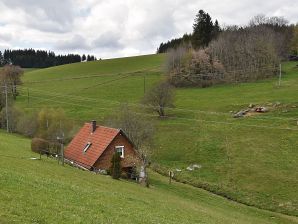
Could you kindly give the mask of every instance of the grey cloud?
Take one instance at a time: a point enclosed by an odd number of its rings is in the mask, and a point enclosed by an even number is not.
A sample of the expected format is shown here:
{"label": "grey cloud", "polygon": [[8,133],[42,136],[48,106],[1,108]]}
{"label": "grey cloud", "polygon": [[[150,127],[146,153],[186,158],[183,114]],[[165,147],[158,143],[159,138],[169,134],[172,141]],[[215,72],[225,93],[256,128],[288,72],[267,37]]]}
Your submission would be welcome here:
{"label": "grey cloud", "polygon": [[92,47],[97,48],[118,49],[123,47],[123,46],[120,41],[121,35],[119,34],[114,33],[110,32],[106,32],[101,35],[92,42]]}
{"label": "grey cloud", "polygon": [[91,49],[87,42],[85,38],[80,35],[75,35],[70,39],[62,40],[57,42],[55,46],[56,49],[63,50],[89,50]]}
{"label": "grey cloud", "polygon": [[0,33],[0,40],[8,41],[12,39],[12,35],[9,33]]}
{"label": "grey cloud", "polygon": [[41,31],[50,32],[65,32],[70,30],[76,15],[75,10],[74,3],[70,0],[37,0],[39,1],[33,0],[2,0],[2,3],[13,11],[16,9],[18,9],[24,12],[26,16],[23,21],[28,27],[37,29]]}
{"label": "grey cloud", "polygon": [[[112,0],[108,1],[98,0],[0,0],[0,23],[1,29],[0,42],[13,46],[30,46],[38,46],[46,48],[53,47],[56,51],[65,52],[74,51],[94,54],[104,58],[127,56],[134,54],[154,53],[159,44],[172,38],[181,36],[192,31],[192,25],[195,15],[199,9],[205,9],[214,19],[218,19],[221,24],[246,24],[255,15],[262,13],[268,16],[283,16],[291,22],[298,22],[298,16],[297,12],[298,2],[291,0],[244,0],[240,1],[232,0],[174,0],[124,0],[120,1]],[[12,36],[17,40],[10,40]],[[6,10],[4,14],[2,10]]]}

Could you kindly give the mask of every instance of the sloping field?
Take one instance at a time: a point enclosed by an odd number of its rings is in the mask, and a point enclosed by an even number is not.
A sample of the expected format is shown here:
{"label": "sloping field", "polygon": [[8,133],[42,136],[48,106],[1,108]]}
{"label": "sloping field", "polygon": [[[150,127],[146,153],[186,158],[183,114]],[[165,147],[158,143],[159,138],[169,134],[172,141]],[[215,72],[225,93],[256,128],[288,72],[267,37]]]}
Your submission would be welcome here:
{"label": "sloping field", "polygon": [[148,190],[132,182],[114,180],[107,176],[98,175],[66,166],[58,165],[55,159],[43,157],[40,161],[31,159],[40,156],[30,151],[30,140],[18,136],[8,135],[0,130],[0,223],[119,223],[236,223],[298,223],[296,218],[257,209],[241,205],[211,194],[203,190],[178,183],[168,184],[167,179],[159,175],[151,173],[152,185]]}
{"label": "sloping field", "polygon": [[[175,172],[175,178],[209,190],[244,203],[292,215],[298,215],[298,157],[297,153],[298,139],[298,100],[297,96],[298,82],[298,68],[295,63],[284,63],[283,68],[282,86],[277,87],[277,78],[253,83],[226,85],[203,89],[191,88],[182,88],[176,90],[176,108],[169,110],[169,118],[161,120],[155,117],[153,119],[157,126],[155,141],[155,169],[166,174],[170,168]],[[18,106],[28,111],[37,110],[44,106],[59,107],[63,108],[70,117],[80,123],[95,119],[100,122],[107,115],[116,110],[121,102],[128,103],[134,106],[137,110],[150,116],[154,114],[143,110],[139,103],[146,90],[163,78],[162,73],[164,55],[151,55],[145,56],[66,65],[29,72],[24,75],[24,84],[20,90],[20,95],[17,101]],[[236,111],[247,108],[251,103],[269,108],[269,112],[239,119],[232,118],[230,111]],[[194,164],[201,165],[200,169],[187,172],[186,167]]]}

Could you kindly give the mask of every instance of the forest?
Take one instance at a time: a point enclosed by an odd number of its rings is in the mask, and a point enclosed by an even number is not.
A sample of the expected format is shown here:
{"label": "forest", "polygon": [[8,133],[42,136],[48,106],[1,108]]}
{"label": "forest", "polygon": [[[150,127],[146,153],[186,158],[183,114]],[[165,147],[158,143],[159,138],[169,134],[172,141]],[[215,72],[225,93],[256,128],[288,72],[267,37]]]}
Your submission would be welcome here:
{"label": "forest", "polygon": [[15,65],[19,66],[23,68],[44,68],[61,65],[66,64],[74,63],[84,61],[92,61],[97,60],[95,56],[91,55],[85,55],[85,54],[81,56],[78,54],[57,55],[51,51],[39,50],[29,49],[25,49],[13,50],[7,49],[2,53],[0,50],[0,66],[3,66],[7,64]]}
{"label": "forest", "polygon": [[215,84],[226,83],[234,83],[255,81],[261,79],[272,77],[278,74],[279,68],[281,61],[290,59],[294,61],[297,57],[298,49],[297,45],[298,41],[298,25],[290,24],[287,20],[282,17],[267,17],[263,15],[258,15],[251,19],[247,25],[243,26],[232,26],[220,27],[218,21],[213,22],[211,16],[201,9],[196,16],[194,21],[192,34],[186,34],[181,38],[177,38],[161,44],[157,53],[167,52],[166,73],[169,83],[177,87],[187,86],[208,87]]}

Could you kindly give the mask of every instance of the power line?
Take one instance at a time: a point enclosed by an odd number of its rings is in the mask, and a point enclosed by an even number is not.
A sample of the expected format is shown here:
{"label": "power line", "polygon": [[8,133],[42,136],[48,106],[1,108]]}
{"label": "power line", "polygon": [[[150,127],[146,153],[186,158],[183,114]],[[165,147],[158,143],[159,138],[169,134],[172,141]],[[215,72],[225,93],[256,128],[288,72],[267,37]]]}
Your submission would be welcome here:
{"label": "power line", "polygon": [[[71,98],[75,100],[81,100],[95,102],[103,101],[119,105],[122,103],[118,101],[107,100],[103,99],[97,99],[85,97],[71,95],[59,94],[55,94],[44,91],[37,90],[33,90],[33,91],[42,92],[50,96],[55,96],[55,98],[57,98],[62,97],[62,98],[66,97],[69,99]],[[174,108],[166,107],[164,108],[170,111],[180,111],[185,112],[200,113],[204,114],[213,115],[231,116],[231,113],[223,112],[204,111],[200,110],[195,110],[180,108]],[[270,116],[262,116],[264,117],[260,118],[257,116],[253,116],[253,119],[260,120],[273,120],[275,119],[287,121],[296,121],[298,118],[283,118]],[[144,108],[151,109],[155,107],[151,106],[138,103],[126,103],[129,105],[140,107],[144,109]],[[49,101],[53,101],[53,99],[48,99]]]}
{"label": "power line", "polygon": [[[219,124],[226,125],[231,125],[247,127],[260,128],[268,129],[283,130],[298,131],[298,129],[288,127],[284,128],[282,128],[274,126],[259,125],[247,124],[243,124],[230,122],[222,121],[216,121],[200,119],[188,118],[183,118],[175,116],[171,116],[170,118],[172,118],[180,120],[193,121],[207,123]],[[141,114],[150,117],[157,117],[153,115],[149,115],[143,112],[139,113],[136,114]],[[113,110],[113,108],[99,108],[97,109],[109,110]],[[61,102],[67,104],[71,104],[73,103],[65,102]],[[94,108],[90,106],[86,106],[84,107],[92,108]],[[77,105],[77,106],[82,104],[74,104]]]}
{"label": "power line", "polygon": [[93,74],[82,76],[77,76],[62,78],[56,78],[44,80],[36,81],[26,81],[26,84],[45,83],[50,82],[61,81],[76,80],[85,79],[102,77],[106,77],[119,76],[129,74],[132,76],[136,76],[140,74],[137,74],[141,72],[146,72],[151,71],[156,68],[158,68],[161,66],[156,66],[149,69],[146,69],[129,72],[120,73],[116,74],[110,73],[112,74]]}

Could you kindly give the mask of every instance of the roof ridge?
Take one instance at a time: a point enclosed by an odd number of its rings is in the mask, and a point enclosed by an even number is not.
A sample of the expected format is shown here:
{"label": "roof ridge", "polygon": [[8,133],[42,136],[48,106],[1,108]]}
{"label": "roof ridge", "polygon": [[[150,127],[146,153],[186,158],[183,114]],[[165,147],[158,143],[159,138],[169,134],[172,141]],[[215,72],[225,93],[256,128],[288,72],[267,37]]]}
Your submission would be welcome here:
{"label": "roof ridge", "polygon": [[[102,127],[103,128],[115,130],[119,131],[123,130],[120,128],[115,128],[102,125],[95,125],[98,127]],[[91,125],[91,123],[89,122],[85,122],[85,124]]]}

